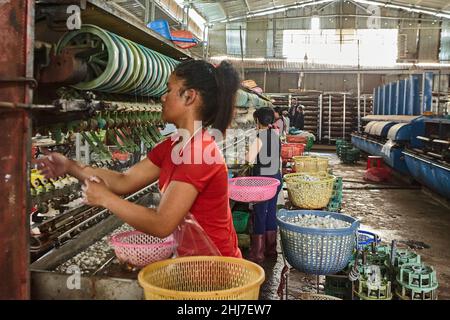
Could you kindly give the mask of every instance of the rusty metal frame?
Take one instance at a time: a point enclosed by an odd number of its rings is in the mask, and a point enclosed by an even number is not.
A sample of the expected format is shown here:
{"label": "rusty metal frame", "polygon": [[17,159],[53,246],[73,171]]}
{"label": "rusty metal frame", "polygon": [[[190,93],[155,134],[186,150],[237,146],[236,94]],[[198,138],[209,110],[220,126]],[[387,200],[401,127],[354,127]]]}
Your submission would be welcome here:
{"label": "rusty metal frame", "polygon": [[14,106],[21,105],[29,105],[32,101],[32,81],[15,81],[21,79],[33,79],[34,14],[34,1],[29,0],[21,1],[8,1],[0,3],[0,39],[2,39],[2,47],[0,57],[0,78],[14,81],[0,81],[0,101],[11,103],[11,107],[6,108],[0,106],[0,135],[2,140],[0,144],[0,287],[0,299],[29,299],[30,295],[29,250],[29,199],[28,195],[29,185],[29,161],[31,137],[31,124],[29,116],[26,110]]}

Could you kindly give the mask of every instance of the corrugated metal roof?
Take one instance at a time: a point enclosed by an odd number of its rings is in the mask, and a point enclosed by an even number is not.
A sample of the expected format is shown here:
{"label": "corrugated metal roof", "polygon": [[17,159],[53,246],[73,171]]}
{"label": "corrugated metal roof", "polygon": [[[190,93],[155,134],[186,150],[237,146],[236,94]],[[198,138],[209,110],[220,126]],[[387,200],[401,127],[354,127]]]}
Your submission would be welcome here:
{"label": "corrugated metal roof", "polygon": [[[450,2],[447,0],[395,0],[395,2],[396,2],[408,5],[415,5],[420,6],[424,8],[431,8],[441,10],[450,10]],[[390,1],[385,1],[388,2]]]}
{"label": "corrugated metal roof", "polygon": [[[249,13],[258,12],[264,10],[270,10],[282,6],[300,4],[303,2],[311,2],[311,0],[302,0],[298,1],[286,0],[189,0],[189,2],[193,4],[194,8],[208,21],[217,21],[222,19],[238,17],[244,16]],[[382,3],[404,5],[424,9],[430,9],[450,12],[450,4],[449,0],[374,0]]]}
{"label": "corrugated metal roof", "polygon": [[215,3],[207,2],[209,3],[199,2],[194,4],[194,7],[198,12],[201,15],[208,21],[227,19],[227,16],[223,7],[220,3]]}

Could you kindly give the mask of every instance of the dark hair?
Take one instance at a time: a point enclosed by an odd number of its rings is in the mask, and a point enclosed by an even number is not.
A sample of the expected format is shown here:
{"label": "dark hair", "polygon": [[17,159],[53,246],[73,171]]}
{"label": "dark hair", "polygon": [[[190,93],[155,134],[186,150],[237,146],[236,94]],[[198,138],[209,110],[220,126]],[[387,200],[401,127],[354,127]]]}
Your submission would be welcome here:
{"label": "dark hair", "polygon": [[267,126],[273,123],[275,119],[274,111],[272,108],[268,107],[263,107],[256,110],[253,115],[255,119],[257,119],[260,124],[264,126]]}
{"label": "dark hair", "polygon": [[278,107],[274,107],[273,109],[275,112],[280,114],[281,116],[282,111],[283,111],[281,107],[277,106]]}
{"label": "dark hair", "polygon": [[204,105],[201,111],[201,116],[202,120],[206,126],[210,125],[224,133],[231,122],[233,116],[236,94],[240,81],[238,73],[229,62],[223,61],[216,67],[206,61],[200,60],[188,60],[177,65],[173,73],[177,77],[184,80],[185,89],[194,89],[200,92]]}

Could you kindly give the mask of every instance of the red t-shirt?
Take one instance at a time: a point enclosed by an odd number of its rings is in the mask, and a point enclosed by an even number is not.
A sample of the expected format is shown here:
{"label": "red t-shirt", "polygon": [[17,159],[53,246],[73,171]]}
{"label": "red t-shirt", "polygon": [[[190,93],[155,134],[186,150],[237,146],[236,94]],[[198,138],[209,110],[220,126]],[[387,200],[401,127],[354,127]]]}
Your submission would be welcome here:
{"label": "red t-shirt", "polygon": [[[237,240],[237,236],[233,224],[228,194],[228,171],[224,160],[215,142],[207,131],[203,130],[202,134],[198,133],[195,138],[199,137],[199,139],[193,139],[183,148],[182,153],[178,152],[185,143],[169,137],[157,145],[148,153],[148,157],[156,166],[160,167],[159,188],[163,193],[171,181],[182,181],[192,185],[197,189],[198,194],[190,210],[200,225],[217,247],[223,256],[242,257]],[[183,158],[191,160],[180,163],[172,158],[172,153],[181,154]],[[217,160],[214,163],[210,156]]]}

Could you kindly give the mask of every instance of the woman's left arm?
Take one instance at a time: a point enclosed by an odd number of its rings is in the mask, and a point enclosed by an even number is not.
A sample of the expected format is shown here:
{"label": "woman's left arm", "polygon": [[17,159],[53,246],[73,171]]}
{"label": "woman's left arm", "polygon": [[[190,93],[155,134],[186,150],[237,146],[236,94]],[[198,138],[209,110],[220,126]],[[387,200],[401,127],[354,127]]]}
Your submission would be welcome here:
{"label": "woman's left arm", "polygon": [[97,179],[97,182],[86,180],[84,189],[85,197],[85,202],[90,205],[105,207],[121,219],[136,229],[145,233],[161,238],[169,236],[181,222],[183,218],[190,210],[198,194],[197,189],[191,184],[179,181],[171,181],[161,199],[158,209],[147,208],[128,201],[121,198],[108,190],[104,183]]}
{"label": "woman's left arm", "polygon": [[255,163],[255,161],[259,152],[262,147],[262,141],[257,137],[250,146],[245,158],[246,162],[251,164]]}

